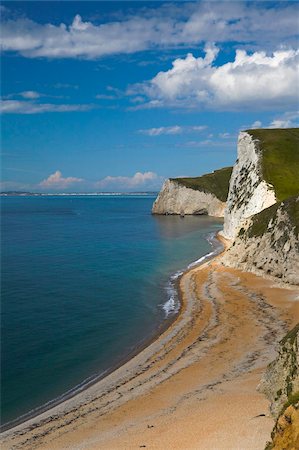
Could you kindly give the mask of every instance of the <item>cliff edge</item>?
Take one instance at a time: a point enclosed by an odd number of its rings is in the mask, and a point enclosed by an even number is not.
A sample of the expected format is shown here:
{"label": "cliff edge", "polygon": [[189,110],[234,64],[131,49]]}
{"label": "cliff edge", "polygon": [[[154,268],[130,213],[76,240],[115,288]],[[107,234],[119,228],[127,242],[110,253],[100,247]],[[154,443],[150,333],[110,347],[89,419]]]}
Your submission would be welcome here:
{"label": "cliff edge", "polygon": [[199,177],[191,178],[175,178],[166,180],[158,196],[153,205],[152,214],[174,214],[178,215],[182,214],[186,215],[207,214],[216,217],[223,217],[226,204],[226,200],[228,193],[229,181],[231,176],[232,168],[227,167]]}
{"label": "cliff edge", "polygon": [[244,220],[258,213],[279,201],[284,200],[299,193],[299,129],[268,129],[248,130],[239,134],[238,145],[238,158],[232,172],[226,208],[224,216],[224,223],[223,236],[228,239],[233,240],[238,234]]}
{"label": "cliff edge", "polygon": [[233,170],[229,190],[227,205],[224,216],[224,227],[222,235],[231,241],[231,245],[223,256],[222,261],[224,265],[255,273],[259,275],[266,275],[276,277],[287,283],[295,285],[299,284],[299,144],[299,129],[263,129],[240,132],[238,146],[238,158]]}

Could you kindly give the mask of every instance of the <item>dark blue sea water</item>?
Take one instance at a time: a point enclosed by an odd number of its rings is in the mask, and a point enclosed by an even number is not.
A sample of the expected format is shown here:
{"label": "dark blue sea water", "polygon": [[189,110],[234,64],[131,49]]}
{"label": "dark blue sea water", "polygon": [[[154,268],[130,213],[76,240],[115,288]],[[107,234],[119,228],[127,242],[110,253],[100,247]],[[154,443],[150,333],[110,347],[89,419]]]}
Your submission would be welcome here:
{"label": "dark blue sea water", "polygon": [[168,296],[173,296],[169,283],[169,277],[178,270],[186,267],[190,262],[212,250],[205,237],[221,228],[221,221],[205,217],[157,217],[150,214],[154,197],[145,196],[113,197],[57,197],[2,197],[2,423],[9,421],[62,395],[88,378],[101,374],[127,355],[137,346],[154,334],[174,306]]}

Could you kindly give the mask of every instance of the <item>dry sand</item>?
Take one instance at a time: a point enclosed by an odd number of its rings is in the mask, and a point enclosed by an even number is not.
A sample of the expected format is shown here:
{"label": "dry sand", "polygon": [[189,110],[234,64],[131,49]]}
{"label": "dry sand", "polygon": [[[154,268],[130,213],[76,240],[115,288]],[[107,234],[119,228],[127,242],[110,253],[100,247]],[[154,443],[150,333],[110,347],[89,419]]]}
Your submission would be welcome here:
{"label": "dry sand", "polygon": [[275,345],[291,326],[299,321],[299,289],[284,289],[270,281],[254,275],[223,267],[217,259],[186,272],[180,281],[183,300],[182,311],[173,325],[148,347],[112,374],[80,394],[36,418],[3,434],[3,449],[31,448],[48,449],[140,449],[182,450],[195,449],[232,450],[263,449],[273,427],[273,419],[269,416],[267,400],[256,389],[265,367],[275,356]]}

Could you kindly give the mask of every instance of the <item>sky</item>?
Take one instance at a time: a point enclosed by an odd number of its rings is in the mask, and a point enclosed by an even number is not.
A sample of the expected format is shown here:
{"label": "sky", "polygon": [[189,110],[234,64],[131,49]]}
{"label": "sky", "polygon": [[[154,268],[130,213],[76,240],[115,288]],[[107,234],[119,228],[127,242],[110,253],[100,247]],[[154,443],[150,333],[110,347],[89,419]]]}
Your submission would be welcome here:
{"label": "sky", "polygon": [[198,176],[235,163],[238,133],[242,130],[253,128],[281,128],[298,126],[299,117],[298,32],[298,2],[241,2],[237,1],[181,2],[72,1],[48,2],[7,1],[1,5],[1,127],[2,191],[13,190],[51,192],[157,191],[167,177]]}

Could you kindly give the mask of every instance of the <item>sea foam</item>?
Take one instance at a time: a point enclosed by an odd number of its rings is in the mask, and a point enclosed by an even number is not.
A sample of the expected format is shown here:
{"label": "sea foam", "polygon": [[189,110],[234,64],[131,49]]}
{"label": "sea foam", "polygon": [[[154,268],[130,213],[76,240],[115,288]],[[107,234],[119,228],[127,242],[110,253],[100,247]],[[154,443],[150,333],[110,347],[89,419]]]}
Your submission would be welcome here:
{"label": "sea foam", "polygon": [[178,287],[177,285],[178,279],[182,276],[185,271],[203,263],[203,262],[220,253],[222,249],[222,244],[218,241],[216,237],[216,233],[209,233],[206,238],[206,239],[214,250],[192,262],[184,269],[176,272],[170,277],[165,288],[167,295],[167,300],[162,306],[165,313],[165,318],[167,318],[178,313],[181,305],[179,297]]}

